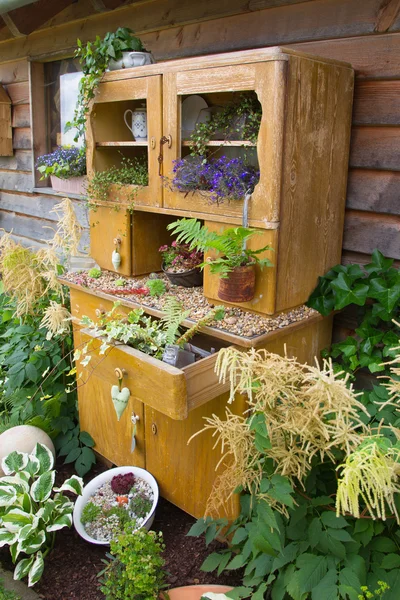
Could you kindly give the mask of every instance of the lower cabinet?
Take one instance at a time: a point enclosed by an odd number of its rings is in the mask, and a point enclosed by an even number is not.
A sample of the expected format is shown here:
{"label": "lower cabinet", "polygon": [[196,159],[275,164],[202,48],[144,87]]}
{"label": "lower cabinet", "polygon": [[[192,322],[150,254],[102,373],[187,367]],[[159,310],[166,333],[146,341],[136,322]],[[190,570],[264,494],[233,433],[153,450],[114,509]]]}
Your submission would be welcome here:
{"label": "lower cabinet", "polygon": [[[91,360],[85,368],[77,360],[80,427],[89,432],[95,440],[95,451],[117,465],[128,465],[144,467],[154,475],[160,487],[161,495],[195,517],[203,516],[212,487],[223,466],[215,470],[221,457],[221,448],[215,446],[215,439],[210,431],[203,431],[188,444],[189,439],[203,428],[205,418],[214,414],[223,419],[226,411],[229,383],[220,383],[214,371],[216,353],[182,369],[175,368],[124,345],[113,347],[104,354],[100,353],[101,340],[91,337],[90,332],[74,325],[75,348],[81,348],[90,341]],[[261,345],[269,351],[297,357],[299,361],[311,363],[330,342],[332,320],[313,317],[286,329],[271,332]],[[120,369],[124,374],[122,385],[130,390],[130,397],[126,408],[118,422],[111,396],[111,387],[119,384],[115,369]],[[85,301],[86,293],[73,291],[72,301],[80,299],[72,307],[72,312],[86,314],[90,311]],[[242,414],[245,407],[245,398],[239,397],[228,407],[235,413]],[[222,516],[235,517],[238,510],[237,497]]]}

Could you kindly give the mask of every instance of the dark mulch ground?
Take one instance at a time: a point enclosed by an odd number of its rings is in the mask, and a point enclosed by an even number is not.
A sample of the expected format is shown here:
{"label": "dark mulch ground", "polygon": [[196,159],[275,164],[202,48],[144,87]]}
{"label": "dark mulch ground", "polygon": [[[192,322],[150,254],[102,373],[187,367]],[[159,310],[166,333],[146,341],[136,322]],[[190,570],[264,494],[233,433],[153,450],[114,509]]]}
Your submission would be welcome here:
{"label": "dark mulch ground", "polygon": [[[92,545],[81,539],[72,526],[70,530],[65,529],[58,532],[54,550],[46,559],[44,575],[35,588],[40,597],[46,600],[100,600],[104,598],[98,587],[97,574],[103,566],[101,560],[105,555],[105,548]],[[241,583],[240,573],[236,570],[217,577],[213,574],[201,572],[200,566],[209,553],[224,546],[215,541],[207,547],[203,538],[186,537],[186,534],[196,520],[167,501],[161,498],[157,508],[153,529],[163,532],[166,548],[165,555],[168,584],[172,587],[201,583],[210,583],[235,586]],[[12,569],[8,548],[1,548],[0,553],[0,560],[6,568]],[[63,480],[72,472],[68,467],[60,466],[58,480]],[[102,471],[105,467],[97,466],[86,479],[90,479]]]}

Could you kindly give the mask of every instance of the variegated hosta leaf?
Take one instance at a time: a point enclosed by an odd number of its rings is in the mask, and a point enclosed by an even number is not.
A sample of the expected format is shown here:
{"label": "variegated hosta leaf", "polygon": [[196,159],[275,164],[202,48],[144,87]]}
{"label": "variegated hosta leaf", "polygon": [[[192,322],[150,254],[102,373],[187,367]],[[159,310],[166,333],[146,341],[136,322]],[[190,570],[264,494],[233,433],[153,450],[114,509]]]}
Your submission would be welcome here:
{"label": "variegated hosta leaf", "polygon": [[6,486],[0,486],[0,507],[3,506],[7,506],[11,505],[16,501],[17,497],[17,493],[15,489],[15,488],[10,485]]}
{"label": "variegated hosta leaf", "polygon": [[31,478],[35,475],[39,474],[39,472],[41,468],[41,464],[39,460],[34,454],[30,454],[28,462],[24,469],[24,471],[30,475]]}
{"label": "variegated hosta leaf", "polygon": [[48,499],[44,506],[44,507],[40,508],[36,515],[38,518],[42,519],[44,523],[48,522],[54,509],[56,505],[53,499]]}
{"label": "variegated hosta leaf", "polygon": [[54,501],[56,505],[57,511],[59,513],[63,513],[67,509],[68,511],[71,507],[73,510],[74,504],[68,497],[61,493],[56,493],[53,498]]}
{"label": "variegated hosta leaf", "polygon": [[9,547],[12,560],[12,561],[15,565],[19,551],[18,550],[18,542],[13,543],[15,544],[10,545],[10,547]]}
{"label": "variegated hosta leaf", "polygon": [[47,531],[50,532],[59,530],[65,527],[70,527],[72,524],[72,515],[70,514],[64,514],[59,516],[55,519],[51,525],[46,528]]}
{"label": "variegated hosta leaf", "polygon": [[34,585],[38,582],[41,577],[43,573],[44,567],[44,561],[43,556],[40,550],[36,555],[34,562],[29,571],[28,582],[28,588]]}
{"label": "variegated hosta leaf", "polygon": [[39,476],[39,478],[33,483],[31,487],[30,492],[32,499],[36,502],[43,502],[47,500],[51,495],[55,479],[55,471],[46,472]]}
{"label": "variegated hosta leaf", "polygon": [[10,475],[16,472],[23,470],[27,464],[28,460],[28,454],[14,451],[2,459],[2,469],[5,475]]}
{"label": "variegated hosta leaf", "polygon": [[83,478],[74,475],[68,479],[64,482],[60,488],[55,488],[54,491],[58,492],[67,491],[72,492],[78,495],[82,495],[83,485]]}
{"label": "variegated hosta leaf", "polygon": [[18,541],[22,541],[28,538],[36,528],[33,524],[28,524],[23,527],[20,530],[17,535],[18,535]]}
{"label": "variegated hosta leaf", "polygon": [[25,512],[32,512],[32,501],[30,496],[29,493],[25,493],[20,499],[22,508]]}
{"label": "variegated hosta leaf", "polygon": [[30,557],[32,558],[26,558],[19,561],[15,568],[13,576],[14,580],[19,580],[26,576],[28,573],[34,561],[34,557]]}
{"label": "variegated hosta leaf", "polygon": [[38,443],[35,448],[32,454],[35,457],[39,460],[40,466],[39,473],[40,475],[52,469],[54,465],[54,458],[52,453],[48,447],[42,444]]}
{"label": "variegated hosta leaf", "polygon": [[26,525],[31,525],[35,516],[22,510],[18,508],[14,508],[10,511],[2,516],[2,524],[8,531],[13,532],[18,532]]}
{"label": "variegated hosta leaf", "polygon": [[44,531],[39,531],[35,530],[25,539],[18,542],[18,552],[23,552],[29,555],[33,554],[39,550],[45,542],[46,538]]}
{"label": "variegated hosta leaf", "polygon": [[11,476],[5,476],[0,479],[0,488],[2,487],[11,485],[16,490],[17,494],[22,494],[25,492],[29,491],[29,485],[24,478],[21,477],[19,472],[18,474]]}
{"label": "variegated hosta leaf", "polygon": [[18,535],[19,534],[11,532],[4,528],[0,528],[0,548],[6,545],[10,545],[17,541]]}

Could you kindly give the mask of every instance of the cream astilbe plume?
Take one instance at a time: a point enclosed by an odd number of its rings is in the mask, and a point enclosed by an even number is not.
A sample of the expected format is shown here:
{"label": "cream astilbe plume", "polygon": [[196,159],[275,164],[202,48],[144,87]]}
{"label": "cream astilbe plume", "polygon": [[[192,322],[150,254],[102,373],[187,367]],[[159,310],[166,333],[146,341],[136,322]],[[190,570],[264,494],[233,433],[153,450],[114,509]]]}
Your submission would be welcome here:
{"label": "cream astilbe plume", "polygon": [[251,431],[249,423],[243,416],[235,415],[227,407],[226,412],[226,419],[222,420],[214,414],[209,418],[205,416],[205,424],[203,429],[190,438],[189,442],[200,433],[210,430],[215,438],[214,449],[221,444],[221,457],[217,465],[216,470],[224,463],[225,469],[215,482],[213,493],[209,500],[207,508],[207,514],[218,514],[219,507],[225,506],[239,485],[246,489],[251,489],[255,483],[258,487],[262,474],[262,470],[259,460],[259,454],[254,445],[254,431]]}
{"label": "cream astilbe plume", "polygon": [[399,517],[395,503],[395,494],[400,493],[400,487],[398,481],[400,472],[399,449],[385,446],[380,438],[371,438],[366,440],[351,454],[347,458],[344,464],[337,467],[340,472],[336,501],[336,507],[337,515],[348,512],[357,518],[360,518],[360,498],[364,502],[370,516],[374,519],[378,518],[384,520],[386,519],[386,504],[399,522]]}
{"label": "cream astilbe plume", "polygon": [[53,208],[51,212],[54,212],[58,218],[57,229],[49,228],[54,231],[54,237],[48,244],[55,250],[61,250],[67,255],[73,255],[75,256],[80,254],[78,247],[82,233],[82,228],[79,223],[76,216],[72,202],[69,198],[63,198],[63,200]]}
{"label": "cream astilbe plume", "polygon": [[34,252],[14,242],[9,234],[5,233],[0,241],[0,270],[2,274],[2,279],[5,292],[16,299],[16,316],[21,316],[32,313],[36,302],[45,292],[46,288],[45,283],[40,274],[40,261],[38,261]]}
{"label": "cream astilbe plume", "polygon": [[36,254],[37,259],[40,264],[40,271],[41,277],[45,280],[47,285],[45,292],[46,293],[51,290],[56,292],[61,295],[62,300],[64,301],[63,288],[57,278],[58,274],[59,259],[54,249],[50,246],[49,246],[39,250]]}
{"label": "cream astilbe plume", "polygon": [[59,335],[67,332],[70,328],[70,322],[71,316],[68,310],[56,301],[50,301],[50,305],[46,309],[42,320],[40,326],[45,328],[48,330],[47,339],[51,339],[55,335]]}

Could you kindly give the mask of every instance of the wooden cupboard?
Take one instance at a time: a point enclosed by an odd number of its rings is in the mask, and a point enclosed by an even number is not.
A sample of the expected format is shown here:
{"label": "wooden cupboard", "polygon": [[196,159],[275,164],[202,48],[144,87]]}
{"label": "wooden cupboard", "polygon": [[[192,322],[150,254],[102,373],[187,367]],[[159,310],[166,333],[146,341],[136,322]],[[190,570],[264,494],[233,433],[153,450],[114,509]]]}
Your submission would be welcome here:
{"label": "wooden cupboard", "polygon": [[[192,95],[200,95],[210,107],[217,107],[241,92],[254,93],[261,105],[262,117],[253,157],[260,170],[260,179],[249,202],[249,225],[266,231],[274,246],[274,274],[267,277],[269,300],[260,308],[260,303],[244,305],[246,309],[270,315],[304,303],[315,286],[318,276],[340,261],[346,188],[353,87],[353,70],[347,64],[311,56],[283,48],[268,48],[190,59],[185,59],[107,73],[99,87],[88,122],[88,154],[89,174],[118,162],[120,154],[132,158],[147,158],[149,185],[138,190],[134,203],[134,213],[142,211],[179,217],[195,217],[210,222],[231,225],[242,223],[243,201],[212,202],[207,194],[174,192],[166,181],[172,177],[174,160],[187,156],[190,149],[182,127],[182,103]],[[148,132],[147,141],[134,141],[122,118],[126,109],[133,108],[142,100],[146,101]],[[209,145],[216,153],[249,152],[250,142],[240,140],[210,140]],[[98,258],[96,235],[106,241],[100,230],[92,232],[92,256]],[[125,193],[117,192],[116,197],[119,205]]]}
{"label": "wooden cupboard", "polygon": [[[173,175],[174,161],[190,153],[186,118],[182,117],[185,100],[195,95],[214,111],[242,93],[250,94],[261,104],[262,116],[256,144],[244,139],[211,139],[207,145],[213,153],[240,157],[245,153],[260,169],[260,178],[249,201],[249,224],[259,231],[248,243],[258,247],[268,244],[274,249],[267,253],[274,267],[257,272],[256,295],[251,302],[234,305],[263,316],[285,311],[305,303],[319,276],[340,261],[353,87],[353,71],[349,65],[281,48],[271,48],[186,59],[106,73],[95,97],[89,117],[87,138],[89,175],[120,163],[125,158],[147,162],[148,186],[111,189],[107,203],[91,214],[91,253],[101,267],[132,277],[160,270],[158,247],[169,240],[166,225],[180,217],[197,217],[210,229],[219,230],[243,223],[243,200],[215,203],[205,193],[185,194],[174,191],[168,183]],[[227,385],[219,382],[214,370],[217,353],[223,347],[260,348],[297,357],[299,361],[310,362],[330,343],[332,321],[315,314],[281,329],[247,339],[209,326],[196,342],[206,349],[214,347],[217,352],[181,370],[120,344],[100,357],[98,340],[94,340],[91,347],[95,362],[78,370],[85,384],[78,388],[81,427],[93,434],[98,452],[116,464],[135,464],[149,468],[159,483],[162,495],[196,517],[202,516],[215,477],[219,454],[208,431],[200,435],[188,446],[188,439],[202,427],[203,417],[225,414]],[[98,310],[110,310],[115,296],[71,285],[71,303],[77,347],[92,335],[78,324],[83,314],[93,318]],[[131,392],[128,408],[118,423],[110,395],[112,385],[116,383],[115,368],[125,370],[124,384]],[[124,113],[144,104],[147,111],[147,139],[134,139],[124,120]],[[204,294],[211,303],[221,303],[217,294],[218,280],[205,269]],[[117,237],[122,261],[116,269],[110,259]],[[119,309],[127,313],[136,303],[123,299]],[[244,398],[236,399],[233,410],[243,412]],[[144,311],[159,318],[162,313],[146,305]],[[132,416],[138,417],[134,446]],[[133,205],[130,201],[132,190],[136,193]],[[238,507],[232,506],[231,517]]]}

